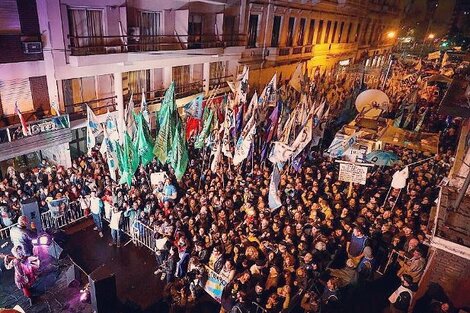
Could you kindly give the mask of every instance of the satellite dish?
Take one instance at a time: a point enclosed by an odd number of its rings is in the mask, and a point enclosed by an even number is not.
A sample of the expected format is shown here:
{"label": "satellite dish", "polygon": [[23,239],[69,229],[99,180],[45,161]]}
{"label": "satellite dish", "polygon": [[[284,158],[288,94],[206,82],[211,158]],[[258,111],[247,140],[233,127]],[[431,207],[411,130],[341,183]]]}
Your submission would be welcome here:
{"label": "satellite dish", "polygon": [[356,108],[362,117],[369,118],[375,118],[379,116],[383,112],[389,110],[390,106],[390,101],[387,95],[383,91],[375,89],[370,89],[364,91],[357,96],[355,103]]}

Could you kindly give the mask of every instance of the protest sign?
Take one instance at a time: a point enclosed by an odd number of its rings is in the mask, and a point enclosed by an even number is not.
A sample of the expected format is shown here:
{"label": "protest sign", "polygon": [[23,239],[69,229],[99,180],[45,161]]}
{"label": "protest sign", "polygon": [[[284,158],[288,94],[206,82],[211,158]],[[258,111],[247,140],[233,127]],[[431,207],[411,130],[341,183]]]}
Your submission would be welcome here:
{"label": "protest sign", "polygon": [[166,173],[162,171],[163,172],[152,173],[150,176],[151,184],[155,186],[156,184],[157,186],[159,182],[162,182],[164,185],[165,180],[167,176],[167,174]]}
{"label": "protest sign", "polygon": [[364,185],[366,184],[367,177],[367,173],[368,169],[367,166],[361,166],[351,163],[340,163],[339,177],[337,178],[341,181],[343,181],[353,183],[358,183]]}
{"label": "protest sign", "polygon": [[207,266],[205,266],[205,268],[207,272],[207,280],[201,284],[201,285],[208,294],[218,302],[220,303],[222,297],[223,291],[228,282],[227,280]]}

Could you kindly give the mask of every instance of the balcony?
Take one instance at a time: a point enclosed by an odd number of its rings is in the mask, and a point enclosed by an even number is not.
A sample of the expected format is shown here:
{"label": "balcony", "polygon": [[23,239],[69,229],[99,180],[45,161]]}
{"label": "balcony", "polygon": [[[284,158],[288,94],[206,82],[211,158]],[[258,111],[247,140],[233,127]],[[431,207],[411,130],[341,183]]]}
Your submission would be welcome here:
{"label": "balcony", "polygon": [[2,52],[4,52],[0,54],[0,63],[11,63],[32,61],[36,61],[43,60],[43,53],[25,53],[22,46],[22,42],[31,41],[41,41],[41,35],[34,36],[30,36],[12,35],[1,34],[0,37],[0,47],[2,47]]}
{"label": "balcony", "polygon": [[134,36],[68,36],[70,42],[68,46],[72,56],[119,53],[134,52],[161,51],[168,51],[192,49],[221,48],[240,46],[245,44],[245,34],[228,34],[226,35],[203,35],[199,36],[189,35],[168,35],[148,36],[144,35]]}
{"label": "balcony", "polygon": [[87,114],[87,106],[89,106],[94,112],[97,115],[103,114],[107,112],[111,112],[116,110],[116,100],[117,96],[113,96],[109,97],[102,98],[76,103],[65,103],[65,112],[70,116],[70,120],[74,121],[79,119],[86,118]]}
{"label": "balcony", "polygon": [[294,59],[299,60],[304,59],[308,59],[312,57],[312,53],[313,45],[303,45],[305,46],[287,47],[269,47],[268,50],[269,52],[267,56],[267,61],[284,61]]}

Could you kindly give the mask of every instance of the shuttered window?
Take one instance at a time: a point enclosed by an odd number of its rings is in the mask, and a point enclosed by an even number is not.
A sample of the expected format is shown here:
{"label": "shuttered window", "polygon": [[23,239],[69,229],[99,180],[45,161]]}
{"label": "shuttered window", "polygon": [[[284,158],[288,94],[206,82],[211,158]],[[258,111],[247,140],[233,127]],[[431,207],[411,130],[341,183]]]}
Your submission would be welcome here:
{"label": "shuttered window", "polygon": [[34,110],[34,109],[31,91],[30,82],[28,78],[24,79],[19,79],[4,81],[0,81],[0,97],[4,115],[15,115],[15,102],[18,102],[18,106],[21,112],[29,112]]}
{"label": "shuttered window", "polygon": [[19,17],[18,13],[17,2],[16,0],[0,0],[0,34],[20,34],[21,30]]}

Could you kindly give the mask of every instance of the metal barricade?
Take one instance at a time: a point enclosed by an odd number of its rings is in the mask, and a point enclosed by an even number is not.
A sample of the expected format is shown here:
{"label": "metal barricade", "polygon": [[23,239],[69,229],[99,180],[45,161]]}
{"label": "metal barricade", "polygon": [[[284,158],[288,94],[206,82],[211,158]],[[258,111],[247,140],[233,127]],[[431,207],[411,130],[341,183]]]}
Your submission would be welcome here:
{"label": "metal barricade", "polygon": [[405,261],[409,261],[407,260],[411,259],[404,255],[400,255],[400,254],[398,251],[394,250],[392,250],[389,254],[387,261],[383,269],[383,271],[382,272],[380,267],[377,271],[377,272],[382,275],[386,273],[391,265],[397,263],[399,258],[401,258],[405,260]]}
{"label": "metal barricade", "polygon": [[16,224],[16,223],[14,224],[0,229],[0,240],[9,239],[10,237],[10,229],[18,224]]}
{"label": "metal barricade", "polygon": [[131,227],[130,231],[132,240],[133,240],[134,244],[147,247],[150,251],[154,251],[156,244],[156,232],[151,228],[144,224],[139,220],[135,219]]}
{"label": "metal barricade", "polygon": [[261,305],[256,302],[252,302],[253,308],[256,309],[252,312],[257,313],[265,313],[268,311],[261,306]]}
{"label": "metal barricade", "polygon": [[68,210],[65,211],[63,215],[57,217],[53,216],[52,211],[47,211],[41,214],[41,222],[43,229],[58,229],[67,226],[80,220],[86,217],[83,209],[82,211],[78,202],[70,202]]}

